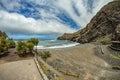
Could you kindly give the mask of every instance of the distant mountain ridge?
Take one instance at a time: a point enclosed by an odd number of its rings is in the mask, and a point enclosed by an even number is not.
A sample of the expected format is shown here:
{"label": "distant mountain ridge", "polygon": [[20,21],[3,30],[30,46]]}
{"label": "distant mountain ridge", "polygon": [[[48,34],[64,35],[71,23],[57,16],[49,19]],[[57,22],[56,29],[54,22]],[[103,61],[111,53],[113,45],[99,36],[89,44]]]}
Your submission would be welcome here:
{"label": "distant mountain ridge", "polygon": [[88,23],[86,27],[81,30],[78,31],[74,33],[66,33],[63,35],[59,37],[58,38],[58,39],[63,40],[69,40],[82,43],[85,43],[99,40],[101,38],[105,38],[103,37],[110,36],[107,38],[112,39],[115,34],[117,30],[115,29],[120,29],[120,28],[118,28],[116,27],[120,25],[120,0],[115,0],[111,2],[106,5],[94,16],[90,22],[91,23]]}

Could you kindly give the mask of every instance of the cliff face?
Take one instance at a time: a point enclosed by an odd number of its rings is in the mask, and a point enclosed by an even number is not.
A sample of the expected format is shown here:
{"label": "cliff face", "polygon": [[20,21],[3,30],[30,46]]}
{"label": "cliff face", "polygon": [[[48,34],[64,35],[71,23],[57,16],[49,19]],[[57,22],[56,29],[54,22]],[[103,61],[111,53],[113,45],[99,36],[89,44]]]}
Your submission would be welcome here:
{"label": "cliff face", "polygon": [[[63,40],[69,40],[78,42],[83,43],[95,41],[99,39],[108,35],[112,35],[111,34],[115,35],[116,31],[118,25],[120,25],[120,0],[116,0],[116,1],[111,2],[104,6],[92,19],[87,25],[84,29],[80,30],[79,31],[72,34],[65,34],[62,36],[58,37],[58,39]],[[112,38],[112,37],[113,36],[109,37]]]}

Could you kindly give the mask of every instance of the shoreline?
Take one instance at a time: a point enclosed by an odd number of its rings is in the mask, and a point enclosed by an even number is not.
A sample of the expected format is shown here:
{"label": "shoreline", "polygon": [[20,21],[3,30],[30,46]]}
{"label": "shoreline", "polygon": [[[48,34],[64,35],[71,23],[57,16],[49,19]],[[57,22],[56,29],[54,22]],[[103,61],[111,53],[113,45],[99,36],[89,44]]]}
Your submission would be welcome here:
{"label": "shoreline", "polygon": [[56,48],[52,48],[40,49],[38,47],[38,51],[41,50],[54,50],[65,49],[74,48],[81,47],[87,45],[93,44],[94,46],[94,43],[83,43],[85,44],[78,43],[77,45],[73,46],[64,47]]}
{"label": "shoreline", "polygon": [[[72,44],[61,45],[55,46],[45,47],[41,46],[37,46],[37,49],[39,50],[43,49],[41,50],[54,49],[60,49],[73,47],[82,45],[79,43],[70,43]],[[36,47],[35,46],[35,48],[36,48]]]}

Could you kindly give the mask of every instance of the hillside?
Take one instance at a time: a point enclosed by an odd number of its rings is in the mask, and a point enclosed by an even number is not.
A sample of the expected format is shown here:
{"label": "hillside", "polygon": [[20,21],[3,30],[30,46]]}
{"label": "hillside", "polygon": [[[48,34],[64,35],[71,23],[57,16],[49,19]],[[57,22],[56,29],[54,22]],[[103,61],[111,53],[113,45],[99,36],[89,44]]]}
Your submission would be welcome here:
{"label": "hillside", "polygon": [[113,1],[104,6],[92,19],[87,25],[86,27],[74,33],[68,34],[70,33],[65,33],[65,34],[59,37],[58,38],[58,39],[63,40],[69,40],[77,42],[84,43],[96,41],[107,36],[108,39],[110,39],[114,38],[113,35],[114,37],[117,30],[115,29],[120,29],[116,27],[120,25],[120,0],[117,0]]}

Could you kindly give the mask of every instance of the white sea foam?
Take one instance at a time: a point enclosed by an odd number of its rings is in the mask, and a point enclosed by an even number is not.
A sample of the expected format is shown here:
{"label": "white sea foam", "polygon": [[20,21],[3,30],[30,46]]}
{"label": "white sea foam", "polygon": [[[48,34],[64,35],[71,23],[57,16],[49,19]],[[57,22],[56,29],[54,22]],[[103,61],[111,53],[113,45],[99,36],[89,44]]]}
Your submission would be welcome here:
{"label": "white sea foam", "polygon": [[38,49],[51,49],[64,48],[71,47],[79,45],[79,43],[70,43],[72,44],[68,44],[55,46],[46,47],[42,46],[37,46]]}
{"label": "white sea foam", "polygon": [[52,42],[57,41],[55,40],[49,40]]}

